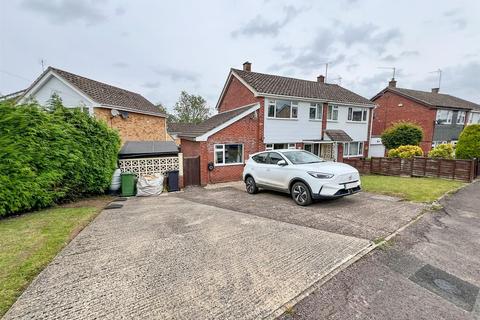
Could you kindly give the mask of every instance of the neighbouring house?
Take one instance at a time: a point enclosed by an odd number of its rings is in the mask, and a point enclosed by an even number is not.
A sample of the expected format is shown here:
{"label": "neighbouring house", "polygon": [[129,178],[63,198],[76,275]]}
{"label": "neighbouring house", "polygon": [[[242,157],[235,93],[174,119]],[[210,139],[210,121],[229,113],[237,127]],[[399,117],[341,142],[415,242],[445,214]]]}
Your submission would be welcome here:
{"label": "neighbouring house", "polygon": [[166,115],[159,111],[157,107],[138,93],[133,92],[83,77],[57,68],[48,67],[21,96],[18,101],[21,103],[33,99],[42,105],[46,105],[53,94],[57,94],[62,100],[65,107],[70,108],[79,108],[85,112],[106,122],[108,126],[118,130],[123,144],[127,141],[164,141],[168,140],[166,128]]}
{"label": "neighbouring house", "polygon": [[[177,134],[181,141],[181,150],[186,158],[199,157],[199,166],[200,184],[240,180],[244,164],[249,155],[258,151],[291,148],[308,150],[328,160],[337,161],[350,157],[364,157],[368,152],[371,112],[375,103],[338,85],[326,83],[324,76],[319,76],[316,81],[311,81],[260,73],[251,71],[251,63],[247,62],[243,64],[243,70],[231,69],[216,106],[218,114],[198,125],[191,125],[178,130]],[[186,176],[189,171],[186,165],[185,170]]]}
{"label": "neighbouring house", "polygon": [[14,103],[18,99],[25,93],[26,89],[25,89],[1,96],[0,97],[0,102],[9,101],[10,101]]}
{"label": "neighbouring house", "polygon": [[174,123],[168,122],[167,125],[167,131],[173,141],[178,145],[180,145],[181,141],[180,137],[178,135],[183,131],[185,131],[192,126],[192,124],[186,123]]}
{"label": "neighbouring house", "polygon": [[431,92],[401,88],[396,86],[396,82],[393,78],[387,87],[380,92],[371,99],[377,106],[374,111],[373,119],[372,136],[376,138],[371,140],[370,156],[375,156],[386,151],[379,138],[383,131],[395,123],[401,121],[406,121],[416,123],[422,127],[424,134],[424,138],[420,145],[426,154],[435,146],[444,143],[451,143],[456,144],[461,132],[466,125],[473,123],[480,123],[480,105],[448,94],[439,93],[439,88],[433,88]]}

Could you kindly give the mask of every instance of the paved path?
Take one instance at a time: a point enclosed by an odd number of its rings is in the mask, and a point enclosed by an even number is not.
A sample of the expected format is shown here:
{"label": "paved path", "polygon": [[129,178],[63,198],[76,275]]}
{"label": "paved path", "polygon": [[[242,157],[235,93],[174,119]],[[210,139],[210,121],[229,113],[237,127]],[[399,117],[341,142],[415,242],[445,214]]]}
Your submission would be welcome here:
{"label": "paved path", "polygon": [[391,319],[480,320],[480,182],[476,182],[442,201],[444,209],[426,214],[419,222],[406,229],[396,237],[391,245],[375,251],[340,273],[295,306],[293,315],[282,315],[281,320],[322,319],[348,320],[353,319]]}
{"label": "paved path", "polygon": [[126,201],[122,209],[106,210],[71,242],[36,279],[5,316],[5,319],[87,319],[96,318],[119,319],[123,318],[168,319],[258,319],[269,315],[341,264],[370,245],[368,240],[323,231],[193,202],[183,199],[168,196],[155,198],[136,198]]}

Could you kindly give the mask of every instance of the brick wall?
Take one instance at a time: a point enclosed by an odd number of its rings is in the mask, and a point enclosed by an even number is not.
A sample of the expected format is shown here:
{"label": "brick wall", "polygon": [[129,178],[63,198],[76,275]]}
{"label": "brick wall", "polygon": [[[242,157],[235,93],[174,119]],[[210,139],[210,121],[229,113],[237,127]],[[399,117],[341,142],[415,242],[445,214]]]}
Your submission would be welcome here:
{"label": "brick wall", "polygon": [[219,106],[218,112],[222,112],[234,109],[243,106],[257,102],[263,101],[264,99],[259,97],[255,97],[253,93],[245,86],[234,76],[232,76],[226,88],[225,93]]}
{"label": "brick wall", "polygon": [[209,137],[206,142],[196,142],[182,139],[181,144],[181,148],[184,156],[193,156],[200,155],[200,172],[201,184],[204,185],[211,183],[215,183],[241,180],[244,164],[224,166],[215,166],[214,171],[208,171],[208,162],[214,162],[214,148],[215,144],[243,144],[243,148],[244,162],[248,159],[251,154],[259,151],[257,137],[259,128],[258,123],[260,118],[253,118],[253,113],[238,121]]}
{"label": "brick wall", "polygon": [[95,107],[94,110],[95,117],[104,120],[107,124],[110,127],[118,130],[121,138],[122,144],[127,141],[166,141],[166,119],[162,117],[129,112],[128,118],[125,119],[120,116],[112,117],[111,113],[111,109]]}
{"label": "brick wall", "polygon": [[[428,107],[391,92],[387,92],[375,101],[378,105],[374,112],[372,135],[380,135],[383,131],[394,123],[400,121],[407,121],[415,123],[422,127],[424,134],[424,138],[420,145],[426,154],[430,150],[433,137],[434,123],[436,116],[436,110],[428,108]],[[398,104],[404,104],[400,108]]]}

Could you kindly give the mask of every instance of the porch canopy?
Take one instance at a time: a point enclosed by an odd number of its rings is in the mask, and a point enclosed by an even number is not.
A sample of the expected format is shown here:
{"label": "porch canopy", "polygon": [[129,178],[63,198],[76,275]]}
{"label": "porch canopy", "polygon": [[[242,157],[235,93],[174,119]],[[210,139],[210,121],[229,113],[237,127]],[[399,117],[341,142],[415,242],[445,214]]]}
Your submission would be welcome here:
{"label": "porch canopy", "polygon": [[328,129],[330,130],[325,130],[325,134],[331,141],[338,142],[350,142],[354,140],[345,132],[345,131],[337,129],[333,130],[334,129]]}
{"label": "porch canopy", "polygon": [[179,151],[178,146],[172,141],[127,141],[120,150],[119,155],[119,159],[125,159],[140,158],[149,157],[170,156],[174,156],[178,155]]}

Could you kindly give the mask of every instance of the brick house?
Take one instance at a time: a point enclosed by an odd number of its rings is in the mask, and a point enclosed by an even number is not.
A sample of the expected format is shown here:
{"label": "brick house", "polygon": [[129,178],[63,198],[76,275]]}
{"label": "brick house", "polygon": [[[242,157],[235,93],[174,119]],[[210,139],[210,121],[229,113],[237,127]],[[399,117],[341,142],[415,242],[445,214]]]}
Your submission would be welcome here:
{"label": "brick house", "polygon": [[61,98],[64,105],[68,108],[79,108],[89,114],[105,121],[110,127],[118,130],[123,144],[127,141],[164,141],[168,140],[166,128],[166,115],[160,112],[156,106],[139,94],[58,69],[49,66],[19,98],[19,103],[33,99],[42,105],[46,105],[54,92]]}
{"label": "brick house", "polygon": [[377,104],[373,114],[372,142],[376,141],[377,145],[371,145],[371,151],[378,147],[379,149],[383,147],[379,138],[383,131],[396,122],[401,121],[406,121],[415,123],[421,126],[424,132],[424,138],[420,145],[424,152],[427,153],[431,150],[433,146],[443,143],[456,143],[461,132],[466,125],[472,123],[480,123],[480,105],[469,101],[446,94],[440,93],[438,88],[433,88],[431,92],[399,88],[396,86],[396,82],[393,78],[387,87],[377,94],[371,100]]}
{"label": "brick house", "polygon": [[260,73],[251,71],[251,63],[245,62],[242,70],[231,69],[216,106],[218,114],[198,125],[193,125],[176,134],[181,140],[181,149],[185,157],[200,156],[200,179],[202,185],[241,179],[244,163],[252,153],[265,150],[293,148],[308,150],[326,159],[334,161],[342,161],[344,157],[364,157],[368,152],[371,111],[374,106],[372,102],[338,85],[325,83],[325,78],[320,76],[314,81],[310,81]]}

